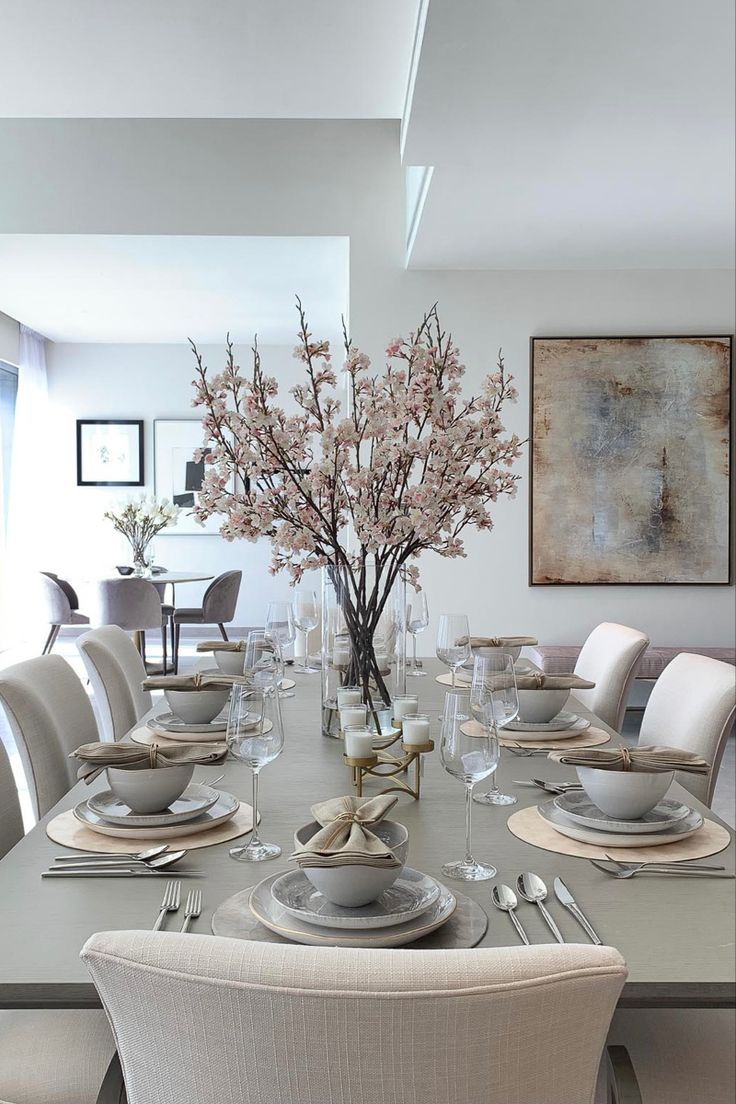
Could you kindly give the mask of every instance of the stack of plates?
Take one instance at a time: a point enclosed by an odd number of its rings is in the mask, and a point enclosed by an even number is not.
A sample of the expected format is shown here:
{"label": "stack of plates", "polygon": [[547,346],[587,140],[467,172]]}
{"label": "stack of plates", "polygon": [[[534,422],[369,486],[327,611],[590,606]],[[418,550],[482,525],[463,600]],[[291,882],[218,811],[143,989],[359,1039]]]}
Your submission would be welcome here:
{"label": "stack of plates", "polygon": [[456,898],[446,887],[421,872],[405,867],[397,881],[374,902],[360,908],[346,908],[331,903],[315,889],[300,869],[270,876],[257,885],[251,893],[250,908],[257,920],[272,931],[295,942],[316,946],[326,945],[346,947],[397,947],[411,943],[443,926],[454,913],[457,906]]}
{"label": "stack of plates", "polygon": [[108,789],[98,792],[74,808],[74,817],[86,827],[99,834],[121,838],[154,840],[174,838],[208,830],[230,819],[239,808],[239,801],[235,796],[202,784],[192,783],[167,810],[151,814],[136,814]]}
{"label": "stack of plates", "polygon": [[[191,743],[215,743],[224,741],[227,728],[227,718],[221,714],[211,722],[203,724],[194,724],[185,722],[172,712],[166,712],[149,719],[146,723],[148,729],[158,735],[176,742]],[[241,730],[251,730],[260,724],[260,715],[254,712],[248,714],[246,719],[241,723]],[[263,731],[269,731],[273,723],[266,718],[263,723]]]}
{"label": "stack of plates", "polygon": [[543,819],[561,834],[582,842],[605,847],[632,848],[663,845],[684,839],[696,832],[703,824],[703,817],[696,811],[676,800],[664,799],[642,818],[635,820],[617,820],[599,809],[583,791],[574,790],[558,796],[538,807]]}
{"label": "stack of plates", "polygon": [[550,721],[542,723],[535,723],[518,720],[510,721],[504,728],[517,734],[515,738],[520,742],[527,740],[537,742],[547,740],[563,740],[578,735],[589,728],[591,723],[588,719],[580,717],[572,712],[562,711]]}

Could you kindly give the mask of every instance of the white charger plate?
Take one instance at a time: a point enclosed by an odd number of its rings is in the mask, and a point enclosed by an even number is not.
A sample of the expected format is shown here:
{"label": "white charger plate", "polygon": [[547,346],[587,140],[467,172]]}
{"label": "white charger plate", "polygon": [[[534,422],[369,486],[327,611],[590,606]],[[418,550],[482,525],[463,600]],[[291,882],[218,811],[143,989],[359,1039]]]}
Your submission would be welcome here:
{"label": "white charger plate", "polygon": [[331,902],[317,891],[301,869],[283,875],[272,884],[272,895],[288,914],[309,924],[340,929],[373,929],[390,927],[410,921],[426,912],[437,900],[441,892],[440,885],[431,877],[406,866],[397,881],[374,901],[367,905],[355,908],[342,907]]}
{"label": "white charger plate", "polygon": [[700,829],[705,821],[698,811],[691,810],[687,817],[661,831],[637,834],[600,830],[582,826],[571,821],[555,804],[555,798],[537,807],[540,816],[558,832],[577,841],[601,847],[636,848],[651,846],[660,846],[685,839]]}
{"label": "white charger plate", "polygon": [[422,915],[405,923],[388,928],[364,931],[322,927],[307,923],[292,916],[272,897],[272,885],[283,875],[274,874],[260,882],[251,892],[250,909],[254,917],[268,929],[292,941],[312,946],[375,947],[385,948],[402,946],[415,941],[439,928],[449,920],[457,908],[457,899],[445,886],[441,886],[441,892],[434,904]]}
{"label": "white charger plate", "polygon": [[518,728],[509,724],[505,725],[501,733],[512,732],[514,741],[519,743],[530,742],[534,743],[562,741],[579,735],[590,727],[590,722],[584,718],[577,718],[572,724],[562,729],[549,729],[542,727],[534,728],[530,726],[522,728]]}
{"label": "white charger plate", "polygon": [[510,730],[515,731],[541,733],[552,733],[557,734],[567,729],[571,729],[575,732],[582,731],[590,727],[591,721],[571,712],[562,711],[550,721],[541,723],[528,722],[516,719],[508,723],[505,727]]}
{"label": "white charger plate", "polygon": [[219,791],[217,803],[202,814],[182,824],[145,828],[128,828],[106,823],[98,815],[88,808],[87,801],[82,802],[73,809],[74,817],[86,827],[99,834],[133,840],[139,839],[155,841],[174,838],[208,830],[231,819],[239,807],[239,800],[231,794]]}
{"label": "white charger plate", "polygon": [[216,719],[211,722],[202,724],[194,724],[185,722],[172,712],[168,711],[151,718],[147,721],[147,726],[155,731],[159,729],[173,734],[194,735],[200,736],[216,733],[220,734],[226,731],[227,725],[227,717],[220,715],[220,719]]}
{"label": "white charger plate", "polygon": [[693,811],[690,807],[680,802],[670,799],[663,799],[656,807],[639,819],[633,820],[622,820],[614,818],[597,807],[585,792],[576,790],[554,798],[555,805],[573,822],[594,829],[629,834],[639,834],[663,831],[686,818]]}
{"label": "white charger plate", "polygon": [[[150,719],[147,723],[147,727],[154,733],[177,743],[222,743],[227,728],[226,722],[221,729],[214,730],[201,725],[197,730],[177,731],[161,727],[155,723],[155,719]],[[259,723],[259,718],[254,714],[247,714],[254,719],[243,727],[248,731],[256,729]],[[273,723],[267,717],[263,722],[262,732],[265,733],[271,730]]]}
{"label": "white charger plate", "polygon": [[109,789],[103,790],[87,799],[87,808],[107,823],[128,828],[144,828],[163,827],[188,822],[199,816],[217,803],[221,792],[203,784],[191,783],[184,791],[166,810],[153,814],[136,814]]}

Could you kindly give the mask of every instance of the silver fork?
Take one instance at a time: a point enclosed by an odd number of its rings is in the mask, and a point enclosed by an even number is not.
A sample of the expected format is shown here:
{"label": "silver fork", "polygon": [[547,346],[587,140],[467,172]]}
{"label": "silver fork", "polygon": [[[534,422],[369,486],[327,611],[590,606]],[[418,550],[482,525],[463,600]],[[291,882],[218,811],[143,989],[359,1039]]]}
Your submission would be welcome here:
{"label": "silver fork", "polygon": [[167,912],[171,911],[174,912],[178,910],[180,904],[181,882],[178,880],[168,882],[159,911],[159,914],[153,927],[154,931],[161,929]]}
{"label": "silver fork", "polygon": [[506,744],[507,749],[513,754],[520,757],[535,757],[543,756],[548,757],[548,752],[540,749],[525,748],[518,744]]}
{"label": "silver fork", "polygon": [[652,864],[643,864],[632,869],[613,870],[592,859],[590,861],[595,867],[609,876],[619,880],[632,878],[641,873],[649,873],[660,876],[666,876],[681,877],[693,879],[698,878],[717,878],[729,880],[736,880],[736,875],[717,872],[684,867],[677,869],[669,867],[657,867]]}
{"label": "silver fork", "polygon": [[692,863],[688,862],[684,863],[669,862],[665,861],[659,862],[625,862],[615,859],[606,853],[606,859],[621,869],[638,871],[643,869],[660,868],[679,870],[712,871],[725,871],[725,865],[712,865]]}
{"label": "silver fork", "polygon": [[185,933],[188,930],[191,920],[198,918],[201,912],[202,902],[202,897],[201,890],[190,890],[188,894],[185,906],[185,914],[182,926],[180,930]]}

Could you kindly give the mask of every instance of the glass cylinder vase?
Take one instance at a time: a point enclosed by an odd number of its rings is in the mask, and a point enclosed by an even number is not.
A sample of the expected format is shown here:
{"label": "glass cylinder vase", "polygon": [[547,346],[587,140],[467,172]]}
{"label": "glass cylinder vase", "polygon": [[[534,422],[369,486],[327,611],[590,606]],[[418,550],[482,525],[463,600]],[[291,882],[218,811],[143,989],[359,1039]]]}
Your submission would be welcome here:
{"label": "glass cylinder vase", "polygon": [[372,560],[356,566],[328,565],[322,569],[322,631],[321,654],[322,692],[322,731],[325,736],[341,738],[338,692],[345,687],[360,691],[360,698],[367,707],[367,723],[378,733],[385,735],[391,730],[391,703],[394,696],[406,691],[405,627],[406,615],[406,590],[404,581],[399,574],[386,568],[377,571]]}

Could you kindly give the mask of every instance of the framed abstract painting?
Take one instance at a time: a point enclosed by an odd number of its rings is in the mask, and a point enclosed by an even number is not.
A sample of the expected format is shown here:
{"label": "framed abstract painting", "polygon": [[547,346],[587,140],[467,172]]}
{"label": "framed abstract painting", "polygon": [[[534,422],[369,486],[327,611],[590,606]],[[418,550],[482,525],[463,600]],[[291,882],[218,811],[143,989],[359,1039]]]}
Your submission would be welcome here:
{"label": "framed abstract painting", "polygon": [[77,469],[77,486],[90,486],[140,487],[144,485],[144,448],[142,420],[116,420],[78,419],[76,423]]}
{"label": "framed abstract painting", "polygon": [[209,517],[202,525],[196,521],[193,513],[204,476],[204,460],[194,461],[195,451],[202,448],[203,436],[202,422],[198,419],[155,419],[154,424],[154,483],[156,496],[168,499],[181,508],[177,523],[166,530],[166,535],[218,535],[222,519],[218,516]]}
{"label": "framed abstract painting", "polygon": [[531,339],[530,397],[530,585],[725,585],[731,581],[730,473],[732,336],[655,336],[651,337],[536,337]]}

